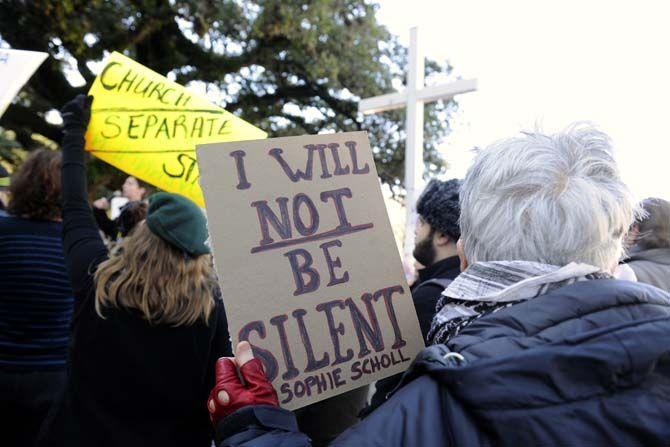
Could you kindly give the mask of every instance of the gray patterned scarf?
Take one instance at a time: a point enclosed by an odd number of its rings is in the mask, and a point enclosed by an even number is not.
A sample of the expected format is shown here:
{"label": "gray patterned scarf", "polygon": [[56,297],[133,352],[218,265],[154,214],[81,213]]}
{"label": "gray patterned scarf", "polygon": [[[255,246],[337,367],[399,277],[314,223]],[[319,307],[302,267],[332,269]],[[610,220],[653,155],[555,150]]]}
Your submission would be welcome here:
{"label": "gray patterned scarf", "polygon": [[523,261],[498,261],[494,262],[479,262],[470,266],[455,279],[443,292],[436,305],[436,314],[432,322],[428,337],[430,344],[443,344],[456,335],[466,326],[478,318],[518,303],[547,293],[552,290],[580,281],[594,279],[611,278],[612,276],[591,265],[574,263],[561,267],[553,265]]}

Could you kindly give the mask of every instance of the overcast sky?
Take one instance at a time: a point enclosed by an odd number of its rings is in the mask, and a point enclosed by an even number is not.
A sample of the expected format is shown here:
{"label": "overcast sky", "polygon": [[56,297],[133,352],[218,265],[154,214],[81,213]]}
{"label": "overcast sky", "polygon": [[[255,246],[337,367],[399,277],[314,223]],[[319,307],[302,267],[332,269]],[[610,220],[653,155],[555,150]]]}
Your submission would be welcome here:
{"label": "overcast sky", "polygon": [[439,0],[380,0],[379,20],[408,45],[410,26],[420,26],[420,41],[427,57],[439,60],[449,59],[455,69],[453,74],[465,78],[476,77],[479,81],[479,91],[459,96],[460,108],[453,121],[454,130],[441,147],[452,166],[448,176],[462,176],[470,159],[468,149],[476,145],[482,146],[496,139],[511,136],[520,130],[532,128],[539,122],[545,130],[555,131],[576,120],[590,120],[614,138],[616,152],[624,177],[638,197],[657,196],[670,200],[670,167],[667,152],[670,146],[670,61],[669,57],[670,29],[668,22],[670,2],[641,0],[630,2],[572,0],[550,1],[543,0],[467,1]]}

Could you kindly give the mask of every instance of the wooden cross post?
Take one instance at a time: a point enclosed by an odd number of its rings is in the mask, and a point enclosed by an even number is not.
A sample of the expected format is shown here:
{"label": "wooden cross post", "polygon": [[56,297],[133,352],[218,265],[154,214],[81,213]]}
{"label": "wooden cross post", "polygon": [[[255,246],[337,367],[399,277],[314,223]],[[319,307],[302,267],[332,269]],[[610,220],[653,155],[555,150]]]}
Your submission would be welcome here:
{"label": "wooden cross post", "polygon": [[408,80],[406,88],[403,92],[382,95],[361,100],[359,104],[359,112],[369,114],[406,107],[406,131],[407,137],[405,153],[405,159],[406,219],[403,252],[403,261],[406,269],[412,267],[412,254],[414,247],[414,231],[417,194],[422,189],[424,165],[423,160],[424,103],[452,97],[456,95],[477,90],[477,79],[459,80],[448,83],[425,87],[424,82],[424,57],[418,44],[418,27],[413,27],[410,31],[409,62]]}

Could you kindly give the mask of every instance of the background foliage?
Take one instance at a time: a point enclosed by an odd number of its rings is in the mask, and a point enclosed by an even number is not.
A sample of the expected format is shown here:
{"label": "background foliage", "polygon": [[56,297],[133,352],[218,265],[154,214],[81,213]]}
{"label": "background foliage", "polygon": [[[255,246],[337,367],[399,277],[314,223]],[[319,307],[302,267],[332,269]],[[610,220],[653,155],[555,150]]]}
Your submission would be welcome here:
{"label": "background foliage", "polygon": [[[407,51],[376,19],[376,5],[362,0],[192,0],[188,1],[138,0],[0,0],[0,36],[3,45],[13,48],[49,52],[50,56],[0,120],[0,160],[14,166],[20,159],[20,148],[29,150],[49,142],[56,143],[62,138],[55,111],[76,94],[86,92],[106,54],[116,50],[180,83],[203,89],[212,101],[276,136],[333,131],[368,130],[380,178],[397,194],[402,194],[404,147],[404,110],[364,116],[357,112],[359,98],[392,92],[404,81]],[[457,107],[454,101],[440,101],[425,107],[425,152],[426,174],[443,172],[444,163],[435,147],[449,131],[448,117]],[[97,160],[90,163],[89,174],[94,184],[117,188],[123,175],[113,168]],[[448,74],[452,69],[449,65],[426,60],[426,75]]]}

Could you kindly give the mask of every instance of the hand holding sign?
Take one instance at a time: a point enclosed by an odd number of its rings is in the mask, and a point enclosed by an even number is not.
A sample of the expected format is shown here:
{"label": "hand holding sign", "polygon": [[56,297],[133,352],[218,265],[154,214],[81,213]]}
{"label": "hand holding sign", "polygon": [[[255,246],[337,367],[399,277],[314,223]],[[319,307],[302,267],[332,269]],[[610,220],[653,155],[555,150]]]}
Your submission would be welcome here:
{"label": "hand holding sign", "polygon": [[210,419],[215,423],[243,407],[253,405],[264,405],[279,406],[276,392],[265,376],[261,362],[254,357],[249,342],[240,342],[236,347],[234,359],[224,357],[217,360],[215,368],[215,385],[209,394],[208,407],[210,414]]}
{"label": "hand holding sign", "polygon": [[114,51],[108,60],[88,93],[95,97],[89,129],[86,139],[86,149],[105,161],[132,175],[167,191],[183,194],[202,206],[204,202],[198,182],[199,177],[194,145],[202,143],[266,138],[266,133],[202,98],[189,92],[183,87]]}
{"label": "hand holding sign", "polygon": [[424,344],[389,223],[366,134],[358,132],[203,145],[198,147],[198,160],[209,220],[209,229],[233,340],[249,340],[279,394],[279,402],[284,408],[295,409],[367,384],[378,379],[403,371]]}

